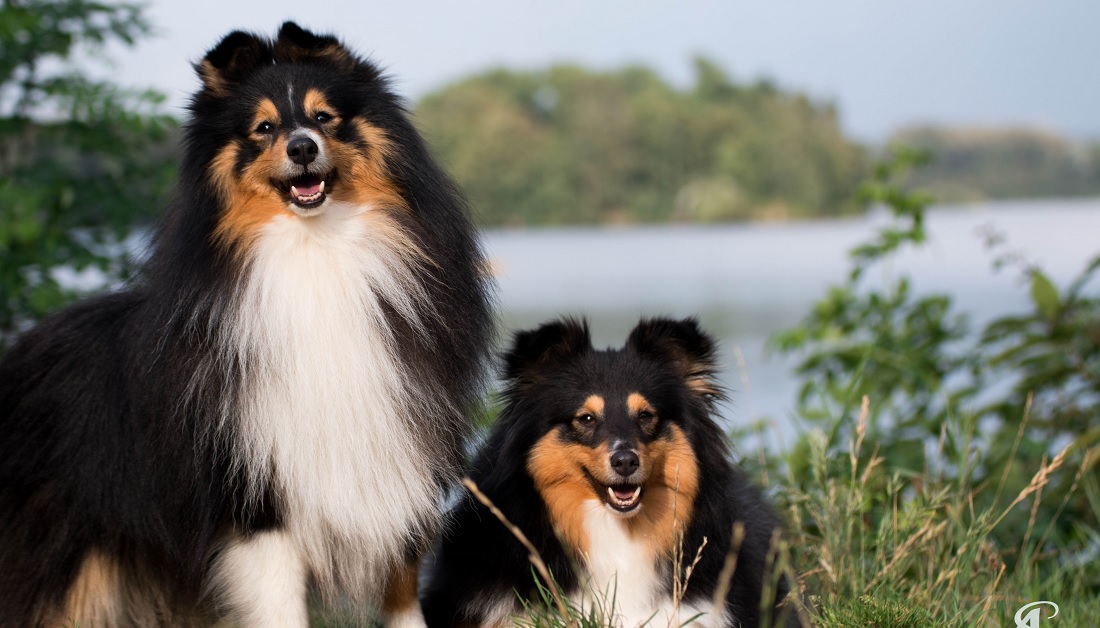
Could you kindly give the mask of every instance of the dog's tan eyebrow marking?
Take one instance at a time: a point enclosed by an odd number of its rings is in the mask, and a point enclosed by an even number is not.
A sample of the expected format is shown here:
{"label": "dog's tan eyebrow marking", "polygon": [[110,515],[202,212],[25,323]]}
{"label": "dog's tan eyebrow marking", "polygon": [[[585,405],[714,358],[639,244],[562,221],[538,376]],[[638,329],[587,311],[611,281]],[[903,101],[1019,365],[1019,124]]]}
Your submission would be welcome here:
{"label": "dog's tan eyebrow marking", "polygon": [[303,101],[306,115],[311,118],[322,111],[333,115],[333,109],[321,91],[314,89],[309,89],[304,96]]}
{"label": "dog's tan eyebrow marking", "polygon": [[627,405],[628,409],[632,415],[636,415],[646,411],[656,415],[656,412],[654,408],[643,395],[637,392],[631,392],[627,398]]}
{"label": "dog's tan eyebrow marking", "polygon": [[596,416],[603,416],[606,404],[604,398],[599,395],[593,394],[586,398],[581,407],[577,410],[576,415],[589,414]]}
{"label": "dog's tan eyebrow marking", "polygon": [[277,127],[280,122],[280,118],[277,107],[272,100],[265,98],[258,103],[253,122],[252,129],[256,129],[261,122],[268,122]]}

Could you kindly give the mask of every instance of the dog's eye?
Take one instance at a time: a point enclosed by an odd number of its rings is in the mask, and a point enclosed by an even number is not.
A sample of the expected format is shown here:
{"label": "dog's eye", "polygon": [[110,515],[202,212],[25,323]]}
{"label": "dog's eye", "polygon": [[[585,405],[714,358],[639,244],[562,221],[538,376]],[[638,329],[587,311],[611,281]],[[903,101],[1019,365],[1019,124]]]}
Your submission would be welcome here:
{"label": "dog's eye", "polygon": [[652,412],[644,410],[638,413],[637,418],[640,422],[647,422],[652,420],[656,417]]}
{"label": "dog's eye", "polygon": [[274,126],[271,122],[267,121],[263,121],[258,124],[254,130],[255,133],[260,134],[270,134],[274,130]]}
{"label": "dog's eye", "polygon": [[314,114],[314,120],[319,123],[323,124],[332,121],[334,117],[333,115],[324,111],[320,111]]}
{"label": "dog's eye", "polygon": [[592,414],[587,413],[576,416],[574,420],[579,426],[586,427],[593,426],[596,422],[596,418]]}

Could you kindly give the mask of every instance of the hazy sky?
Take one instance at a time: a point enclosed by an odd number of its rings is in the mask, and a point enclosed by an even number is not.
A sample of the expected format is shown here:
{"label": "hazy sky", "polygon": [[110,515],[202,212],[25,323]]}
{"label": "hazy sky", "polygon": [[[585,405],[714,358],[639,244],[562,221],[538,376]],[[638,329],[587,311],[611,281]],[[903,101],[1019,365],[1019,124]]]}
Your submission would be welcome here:
{"label": "hazy sky", "polygon": [[718,62],[738,81],[769,77],[782,86],[808,92],[813,98],[837,103],[845,129],[862,140],[879,141],[901,126],[924,122],[995,125],[1024,124],[1040,126],[1077,137],[1100,138],[1100,0],[762,0],[758,2],[723,1],[569,0],[462,0],[453,2],[276,0],[241,4],[210,0],[150,0],[147,13],[158,32],[132,49],[112,52],[115,78],[128,85],[153,86],[168,94],[172,111],[178,114],[197,83],[189,64],[235,27],[272,35],[283,20],[294,19],[304,26],[333,33],[389,69],[401,94],[414,99],[456,78],[493,66],[537,68],[565,60],[599,68],[613,68],[633,63],[649,66],[678,85],[691,84],[691,58],[700,53]]}

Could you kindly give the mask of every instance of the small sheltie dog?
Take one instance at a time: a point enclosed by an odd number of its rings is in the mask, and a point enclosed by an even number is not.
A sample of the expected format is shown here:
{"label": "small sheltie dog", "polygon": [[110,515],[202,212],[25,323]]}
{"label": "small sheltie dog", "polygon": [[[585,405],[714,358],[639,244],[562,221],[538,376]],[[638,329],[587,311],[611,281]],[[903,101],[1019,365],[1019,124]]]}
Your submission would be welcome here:
{"label": "small sheltie dog", "polygon": [[[732,463],[723,432],[712,417],[721,392],[715,380],[714,343],[693,320],[652,319],[639,322],[622,349],[593,350],[586,323],[567,319],[517,334],[503,361],[503,410],[470,474],[483,493],[530,539],[572,606],[610,626],[678,626],[694,618],[692,625],[754,627],[762,624],[762,608],[770,608],[771,623],[800,624],[793,608],[777,608],[787,595],[788,583],[770,573],[768,555],[781,522],[760,494]],[[466,492],[453,512],[432,560],[422,602],[428,626],[506,626],[540,600],[527,551],[488,509]],[[728,554],[735,521],[745,526],[727,596],[715,608],[712,601]],[[698,563],[687,573],[698,552]]]}
{"label": "small sheltie dog", "polygon": [[488,279],[466,203],[432,158],[379,69],[330,36],[313,34],[288,21],[274,40],[243,32],[231,32],[195,66],[202,84],[190,103],[177,193],[155,235],[145,271],[131,286],[60,311],[25,334],[0,363],[0,627],[180,625],[307,626],[309,599],[384,612],[392,624],[423,625],[416,596],[416,566],[444,514],[443,496],[461,468],[470,407],[482,396],[492,326]]}

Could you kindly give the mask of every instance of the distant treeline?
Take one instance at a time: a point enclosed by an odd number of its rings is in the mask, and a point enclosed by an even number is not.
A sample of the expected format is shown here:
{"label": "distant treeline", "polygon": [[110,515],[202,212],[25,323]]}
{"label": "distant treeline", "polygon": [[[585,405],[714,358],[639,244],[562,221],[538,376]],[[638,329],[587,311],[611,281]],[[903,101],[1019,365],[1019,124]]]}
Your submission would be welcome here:
{"label": "distant treeline", "polygon": [[[451,84],[423,98],[415,107],[418,124],[471,200],[483,225],[548,225],[637,222],[767,220],[837,215],[858,209],[853,201],[858,184],[867,176],[877,148],[864,147],[842,134],[834,106],[779,88],[770,82],[736,83],[716,63],[696,58],[694,86],[677,89],[648,68],[634,67],[604,73],[567,64],[536,71],[492,70]],[[921,128],[898,133],[891,141],[929,150],[933,162],[915,173],[909,184],[930,191],[939,202],[963,202],[994,198],[1100,195],[1100,144],[1080,145],[1046,132],[1024,129],[988,130]]]}
{"label": "distant treeline", "polygon": [[965,202],[1001,198],[1054,197],[1100,195],[1100,143],[1085,144],[1072,142],[1048,131],[1018,128],[996,129],[922,127],[904,130],[893,137],[891,141],[929,151],[932,162],[913,173],[908,185],[928,190],[939,202]]}
{"label": "distant treeline", "polygon": [[582,224],[620,222],[717,221],[838,214],[849,208],[853,194],[867,167],[864,149],[841,134],[834,107],[779,89],[769,83],[735,84],[713,62],[697,59],[695,85],[687,90],[674,88],[649,69],[633,67],[611,72],[599,72],[562,64],[543,71],[494,70],[453,84],[422,99],[416,110],[418,123],[475,206],[483,225]]}

